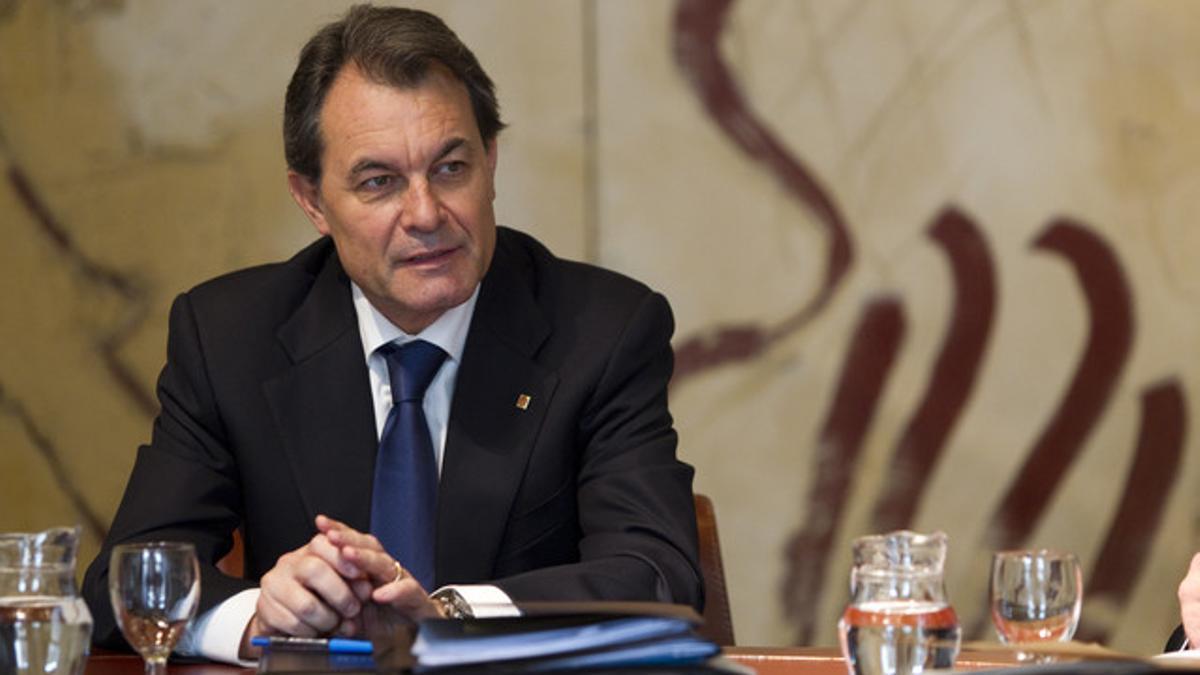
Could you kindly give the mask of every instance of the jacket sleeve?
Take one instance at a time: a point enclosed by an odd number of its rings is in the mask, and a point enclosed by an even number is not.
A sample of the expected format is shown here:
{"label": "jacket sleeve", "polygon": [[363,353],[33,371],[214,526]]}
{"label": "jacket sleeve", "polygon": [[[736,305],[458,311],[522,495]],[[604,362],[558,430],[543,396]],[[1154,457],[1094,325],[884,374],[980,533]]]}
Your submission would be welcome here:
{"label": "jacket sleeve", "polygon": [[581,448],[576,494],[580,534],[577,562],[533,570],[498,580],[494,582],[516,600],[581,599],[653,600],[703,606],[692,483],[693,469],[676,457],[677,437],[668,407],[668,386],[674,365],[670,341],[674,323],[667,300],[657,293],[647,293],[630,316],[609,354],[577,423]]}

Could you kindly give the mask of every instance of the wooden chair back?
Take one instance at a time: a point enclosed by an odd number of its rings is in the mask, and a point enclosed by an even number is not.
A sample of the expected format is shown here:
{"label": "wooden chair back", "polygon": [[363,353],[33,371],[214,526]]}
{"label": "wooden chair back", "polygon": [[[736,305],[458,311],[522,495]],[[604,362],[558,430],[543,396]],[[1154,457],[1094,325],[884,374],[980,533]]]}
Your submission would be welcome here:
{"label": "wooden chair back", "polygon": [[699,539],[699,553],[705,590],[704,624],[699,632],[704,637],[720,645],[731,646],[735,644],[732,618],[726,584],[715,513],[711,499],[705,495],[696,493],[694,497]]}

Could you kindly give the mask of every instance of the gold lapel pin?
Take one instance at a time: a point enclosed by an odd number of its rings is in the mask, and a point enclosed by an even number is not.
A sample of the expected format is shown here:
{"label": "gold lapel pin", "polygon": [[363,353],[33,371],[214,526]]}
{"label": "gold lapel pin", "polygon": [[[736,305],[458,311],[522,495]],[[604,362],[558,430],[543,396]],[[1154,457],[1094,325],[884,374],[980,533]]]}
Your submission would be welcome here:
{"label": "gold lapel pin", "polygon": [[517,397],[516,404],[517,408],[523,411],[527,409],[532,399],[530,395],[526,394],[521,394]]}

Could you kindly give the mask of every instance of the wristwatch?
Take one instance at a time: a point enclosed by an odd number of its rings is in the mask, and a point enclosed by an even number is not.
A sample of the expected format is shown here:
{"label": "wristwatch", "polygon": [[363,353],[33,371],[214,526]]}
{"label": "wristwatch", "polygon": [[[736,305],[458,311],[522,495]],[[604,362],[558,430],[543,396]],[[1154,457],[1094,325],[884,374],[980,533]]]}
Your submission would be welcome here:
{"label": "wristwatch", "polygon": [[443,588],[432,594],[430,598],[437,603],[442,614],[446,618],[459,619],[474,618],[474,613],[472,607],[460,593],[451,588]]}

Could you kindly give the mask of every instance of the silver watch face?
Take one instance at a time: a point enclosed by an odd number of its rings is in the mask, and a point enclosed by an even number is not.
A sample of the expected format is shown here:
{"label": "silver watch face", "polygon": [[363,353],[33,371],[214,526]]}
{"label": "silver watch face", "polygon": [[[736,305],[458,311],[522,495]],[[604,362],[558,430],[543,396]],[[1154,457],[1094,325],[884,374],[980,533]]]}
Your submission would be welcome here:
{"label": "silver watch face", "polygon": [[473,611],[468,602],[456,591],[452,589],[442,589],[434,594],[434,599],[437,600],[443,612],[447,618],[459,619],[464,618],[469,618],[473,616]]}
{"label": "silver watch face", "polygon": [[470,605],[463,596],[456,591],[452,590],[448,593],[449,602],[454,612],[454,618],[468,618],[473,617],[473,611]]}

